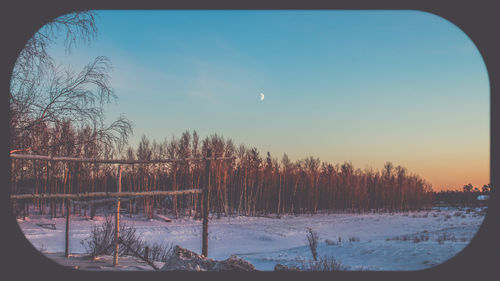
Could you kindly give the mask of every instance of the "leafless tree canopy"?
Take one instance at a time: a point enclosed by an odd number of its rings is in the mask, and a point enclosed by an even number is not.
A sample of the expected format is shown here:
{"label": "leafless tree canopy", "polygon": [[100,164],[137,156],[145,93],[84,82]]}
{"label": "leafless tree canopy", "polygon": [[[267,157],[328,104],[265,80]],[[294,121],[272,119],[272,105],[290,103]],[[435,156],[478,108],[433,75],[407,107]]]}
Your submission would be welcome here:
{"label": "leafless tree canopy", "polygon": [[35,78],[41,76],[41,72],[44,72],[53,62],[47,51],[49,45],[55,43],[58,34],[65,34],[65,41],[66,50],[69,52],[74,45],[79,42],[89,42],[97,35],[97,28],[95,24],[95,13],[88,11],[84,11],[65,15],[54,19],[45,25],[29,39],[19,56],[13,72],[13,83],[35,81]]}
{"label": "leafless tree canopy", "polygon": [[104,106],[118,99],[110,85],[111,63],[108,58],[101,56],[96,58],[79,71],[75,71],[67,67],[56,65],[48,53],[48,46],[56,41],[59,36],[64,36],[65,47],[68,53],[77,42],[89,42],[96,36],[95,13],[88,11],[65,15],[55,19],[43,27],[27,42],[16,63],[11,80],[10,107],[11,113],[11,135],[14,150],[23,150],[28,149],[35,151],[47,150],[54,145],[60,145],[67,133],[59,134],[61,130],[72,130],[75,125],[85,132],[79,140],[88,144],[92,142],[102,150],[109,150],[116,145],[120,147],[125,143],[132,130],[131,123],[123,115],[109,125],[105,125],[104,118]]}

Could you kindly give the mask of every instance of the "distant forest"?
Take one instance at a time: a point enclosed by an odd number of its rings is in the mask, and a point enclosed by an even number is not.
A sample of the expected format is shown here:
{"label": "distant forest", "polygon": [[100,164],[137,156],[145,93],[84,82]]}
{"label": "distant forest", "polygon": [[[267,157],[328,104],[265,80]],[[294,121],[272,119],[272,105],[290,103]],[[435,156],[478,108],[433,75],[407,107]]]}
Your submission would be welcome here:
{"label": "distant forest", "polygon": [[[252,216],[269,214],[300,213],[315,213],[319,211],[369,211],[373,210],[398,211],[419,209],[432,206],[432,186],[417,175],[410,173],[403,167],[386,163],[381,171],[370,169],[361,170],[348,163],[334,165],[312,157],[292,162],[285,153],[280,160],[271,156],[269,152],[263,156],[257,149],[240,145],[236,146],[232,141],[216,134],[200,139],[196,131],[183,133],[179,138],[173,137],[160,143],[143,136],[136,148],[111,149],[106,143],[100,143],[90,127],[77,129],[68,121],[53,127],[44,126],[32,140],[24,137],[25,147],[34,147],[34,141],[40,149],[30,151],[35,154],[43,155],[114,159],[118,158],[144,160],[172,158],[205,157],[209,147],[215,157],[235,157],[234,161],[212,161],[211,174],[210,206],[211,212],[221,215],[239,214]],[[103,191],[116,191],[116,165],[85,163],[66,163],[12,159],[12,193],[73,193]],[[139,164],[122,166],[122,191],[179,190],[203,187],[205,163],[199,161],[162,164]],[[200,214],[201,195],[187,195],[170,198],[154,197],[138,199],[127,207],[133,214],[142,211],[151,218],[155,210],[163,212],[170,208],[177,215],[181,212]],[[55,201],[34,202],[41,213],[45,212],[46,205],[50,203],[53,216],[57,210],[64,212],[63,201],[57,209]]]}
{"label": "distant forest", "polygon": [[483,198],[483,200],[478,200],[479,195],[484,195],[489,196],[491,191],[491,184],[486,184],[480,189],[476,187],[469,183],[469,184],[463,186],[462,190],[449,190],[437,192],[433,193],[434,202],[439,205],[442,204],[454,206],[461,206],[482,205],[486,204],[488,197]]}

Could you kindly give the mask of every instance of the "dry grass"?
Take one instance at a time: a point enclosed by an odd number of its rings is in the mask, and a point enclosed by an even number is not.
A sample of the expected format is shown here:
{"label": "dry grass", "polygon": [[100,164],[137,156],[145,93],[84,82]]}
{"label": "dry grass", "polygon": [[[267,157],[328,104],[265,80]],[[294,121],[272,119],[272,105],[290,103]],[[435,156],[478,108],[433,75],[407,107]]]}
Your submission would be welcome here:
{"label": "dry grass", "polygon": [[339,245],[339,243],[333,240],[326,239],[325,242],[327,245],[332,246]]}
{"label": "dry grass", "polygon": [[444,233],[438,236],[436,240],[439,244],[443,244],[446,241],[450,241],[454,242],[457,241],[457,240],[454,234],[452,234],[444,232]]}
{"label": "dry grass", "polygon": [[425,229],[423,232],[419,234],[407,235],[396,236],[391,238],[386,238],[386,241],[412,241],[415,243],[417,243],[430,240],[429,239],[429,235],[426,233],[428,233]]}
{"label": "dry grass", "polygon": [[332,257],[325,256],[321,256],[318,261],[310,261],[306,264],[301,267],[302,272],[303,271],[320,271],[324,272],[329,271],[344,271],[348,269],[348,267],[343,265],[338,261]]}
{"label": "dry grass", "polygon": [[308,232],[306,235],[308,243],[309,248],[312,254],[314,261],[317,261],[317,248],[319,237],[319,235],[310,228],[308,228]]}
{"label": "dry grass", "polygon": [[[114,253],[115,235],[114,237],[115,229],[114,222],[112,216],[106,216],[104,222],[98,226],[94,226],[89,237],[81,241],[81,244],[85,247],[87,255],[92,259],[100,255],[111,255]],[[172,252],[172,245],[168,243],[162,244],[152,243],[154,244],[149,244],[145,241],[141,240],[136,234],[136,230],[135,228],[122,223],[120,226],[120,237],[125,244],[144,257],[145,255],[146,248],[148,248],[148,259],[152,260],[165,262]],[[121,256],[134,255],[135,254],[122,244],[119,245],[119,255]]]}
{"label": "dry grass", "polygon": [[349,237],[349,242],[359,242],[360,240],[360,238],[358,237]]}

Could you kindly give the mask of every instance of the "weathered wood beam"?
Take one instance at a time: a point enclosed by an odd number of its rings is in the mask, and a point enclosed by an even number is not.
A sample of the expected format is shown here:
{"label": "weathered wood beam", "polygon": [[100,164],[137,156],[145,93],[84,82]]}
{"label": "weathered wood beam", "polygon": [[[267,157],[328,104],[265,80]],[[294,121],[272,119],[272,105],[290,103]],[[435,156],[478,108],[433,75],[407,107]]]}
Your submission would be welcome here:
{"label": "weathered wood beam", "polygon": [[[70,203],[74,205],[82,205],[97,204],[111,202],[116,202],[117,200],[121,200],[122,202],[126,200],[130,200],[127,198],[128,199],[120,198],[121,199],[115,198],[109,198],[107,199],[90,200],[82,201],[76,201],[70,200]],[[133,197],[136,198],[138,197]]]}
{"label": "weathered wood beam", "polygon": [[142,160],[109,159],[85,158],[69,157],[47,156],[42,155],[20,154],[10,154],[11,159],[39,160],[48,161],[80,162],[89,163],[119,164],[149,164],[160,163],[183,162],[195,161],[212,160],[216,161],[219,160],[231,160],[237,157],[223,157],[187,158],[178,159],[168,158],[164,159]]}
{"label": "weathered wood beam", "polygon": [[11,195],[11,199],[34,199],[63,198],[74,199],[100,197],[118,197],[141,196],[149,196],[172,195],[182,195],[202,193],[204,191],[201,189],[185,189],[187,190],[169,191],[156,191],[134,192],[95,192],[83,193],[65,194],[57,193],[49,194],[51,193],[37,194],[19,194]]}
{"label": "weathered wood beam", "polygon": [[[203,211],[202,234],[202,255],[208,258],[208,222],[209,202],[210,180],[210,173],[211,163],[209,159],[207,159],[205,165],[205,186],[203,189]],[[207,154],[210,158],[211,155],[211,149],[207,149]]]}
{"label": "weathered wood beam", "polygon": [[[117,266],[118,264],[119,249],[120,231],[120,200],[117,200],[116,206],[115,221],[115,246],[114,255],[113,266]],[[121,193],[121,180],[122,176],[121,169],[121,165],[119,165],[118,168],[117,175],[118,173],[117,191]]]}
{"label": "weathered wood beam", "polygon": [[69,234],[70,216],[70,209],[69,199],[67,203],[66,201],[66,216],[65,235],[65,256],[66,258],[69,257]]}
{"label": "weathered wood beam", "polygon": [[92,200],[78,201],[70,200],[70,203],[74,205],[82,205],[97,204],[111,202],[115,202],[116,204],[117,200],[120,200],[122,202],[124,202],[136,199],[141,198],[141,196],[133,196],[135,197],[121,198],[112,198],[104,199]]}

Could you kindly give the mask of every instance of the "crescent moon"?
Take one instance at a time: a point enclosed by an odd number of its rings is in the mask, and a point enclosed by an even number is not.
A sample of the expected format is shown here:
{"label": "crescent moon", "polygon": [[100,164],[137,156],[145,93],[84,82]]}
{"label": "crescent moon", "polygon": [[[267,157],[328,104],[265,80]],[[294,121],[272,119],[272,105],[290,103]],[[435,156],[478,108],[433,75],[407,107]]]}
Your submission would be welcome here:
{"label": "crescent moon", "polygon": [[265,97],[263,93],[260,93],[260,100],[263,101]]}

